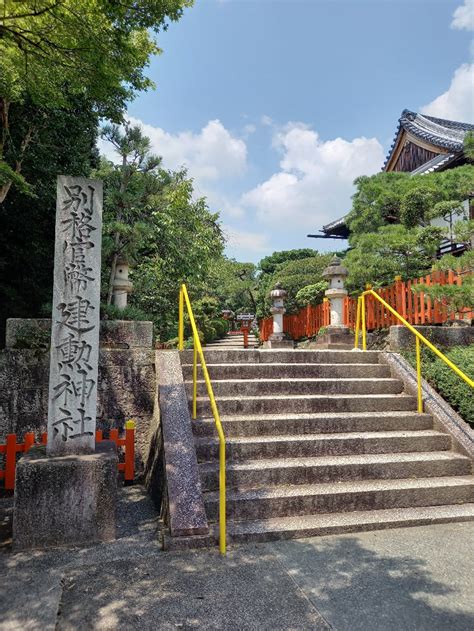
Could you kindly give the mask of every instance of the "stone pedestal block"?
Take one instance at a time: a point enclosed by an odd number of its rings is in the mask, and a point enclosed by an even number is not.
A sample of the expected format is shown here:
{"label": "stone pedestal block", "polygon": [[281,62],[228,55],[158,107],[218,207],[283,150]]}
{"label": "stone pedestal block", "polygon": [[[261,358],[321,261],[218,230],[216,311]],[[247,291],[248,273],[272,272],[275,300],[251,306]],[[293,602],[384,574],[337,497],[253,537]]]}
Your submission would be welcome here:
{"label": "stone pedestal block", "polygon": [[330,325],[323,334],[319,335],[310,345],[311,348],[332,349],[351,350],[354,346],[354,335],[347,326],[342,325],[338,326]]}
{"label": "stone pedestal block", "polygon": [[285,334],[281,333],[272,333],[267,341],[263,343],[263,348],[272,349],[285,349],[294,348],[294,341],[286,338]]}
{"label": "stone pedestal block", "polygon": [[116,531],[117,457],[115,445],[109,441],[102,441],[93,454],[47,457],[45,447],[34,447],[18,462],[16,473],[13,526],[14,545],[17,550],[68,545],[86,545],[96,542],[114,540]]}

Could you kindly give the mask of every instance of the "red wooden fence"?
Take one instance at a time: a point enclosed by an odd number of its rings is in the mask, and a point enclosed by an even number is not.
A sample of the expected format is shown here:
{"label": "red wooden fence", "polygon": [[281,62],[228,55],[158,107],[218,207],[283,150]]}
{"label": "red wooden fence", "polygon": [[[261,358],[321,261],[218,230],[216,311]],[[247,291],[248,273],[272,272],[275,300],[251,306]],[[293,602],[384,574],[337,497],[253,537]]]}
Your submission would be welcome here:
{"label": "red wooden fence", "polygon": [[[429,324],[440,324],[457,318],[474,319],[474,307],[469,305],[457,313],[449,312],[446,306],[442,301],[432,300],[421,292],[416,292],[412,289],[420,284],[461,285],[463,276],[462,272],[455,272],[451,271],[435,271],[428,275],[405,282],[398,278],[392,285],[376,290],[384,300],[400,313],[410,324],[418,325]],[[299,339],[303,337],[311,337],[317,334],[320,328],[330,324],[330,311],[328,301],[316,306],[309,305],[294,315],[284,316],[283,329],[293,339]],[[389,312],[376,299],[369,295],[366,299],[366,324],[368,330],[387,327],[399,323],[396,317]],[[356,300],[349,297],[344,300],[344,323],[351,328],[355,328],[356,308]],[[272,317],[260,320],[260,339],[265,342],[272,332]]]}
{"label": "red wooden fence", "polygon": [[[15,485],[15,473],[18,453],[26,453],[30,448],[36,444],[46,445],[47,441],[47,434],[43,432],[39,443],[35,443],[35,436],[33,432],[25,433],[23,443],[17,443],[17,434],[7,434],[5,444],[0,444],[0,454],[4,454],[3,459],[3,469],[0,469],[0,480],[4,479],[4,488],[7,490],[13,490]],[[124,462],[118,462],[118,470],[124,472],[124,479],[127,481],[133,481],[134,477],[135,459],[135,423],[132,421],[127,421],[125,431],[125,436],[120,439],[118,429],[111,429],[108,438],[116,444],[117,448],[124,447]],[[96,442],[105,441],[102,430],[96,430]]]}

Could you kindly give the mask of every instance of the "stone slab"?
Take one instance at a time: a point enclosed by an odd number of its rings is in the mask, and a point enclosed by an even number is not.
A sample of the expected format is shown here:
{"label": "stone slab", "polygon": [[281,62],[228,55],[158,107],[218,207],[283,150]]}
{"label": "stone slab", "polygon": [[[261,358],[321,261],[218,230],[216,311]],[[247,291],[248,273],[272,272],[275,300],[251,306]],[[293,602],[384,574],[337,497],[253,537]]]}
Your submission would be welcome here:
{"label": "stone slab", "polygon": [[220,558],[218,553],[189,552],[185,555],[162,554],[160,559],[140,559],[139,563],[121,560],[98,567],[68,571],[64,580],[64,591],[57,631],[71,631],[81,629],[137,629],[150,630],[200,629],[226,631],[245,630],[279,631],[296,630],[329,631],[330,627],[272,555],[256,554],[251,550],[231,551],[226,558]]}
{"label": "stone slab", "polygon": [[53,546],[89,544],[95,542],[115,539],[115,517],[117,486],[117,456],[114,442],[104,441],[97,445],[95,454],[48,457],[44,447],[34,447],[19,460],[16,470],[15,495],[13,517],[14,545],[16,549],[40,548]]}
{"label": "stone slab", "polygon": [[[457,346],[465,346],[474,344],[474,327],[470,326],[415,326],[414,328],[425,337],[434,344],[446,347]],[[415,347],[415,336],[403,325],[390,326],[389,338],[390,350],[397,351],[404,349],[411,349]]]}
{"label": "stone slab", "polygon": [[472,537],[474,533],[474,522],[460,524],[450,524],[332,536],[295,541],[266,544],[265,549],[275,554],[286,571],[332,627],[338,631],[465,631],[474,628],[474,558],[472,554]]}
{"label": "stone slab", "polygon": [[268,349],[293,349],[295,345],[294,341],[292,340],[280,339],[282,340],[273,340],[269,339],[263,343],[263,348]]}
{"label": "stone slab", "polygon": [[163,445],[167,491],[169,526],[172,536],[185,536],[193,534],[207,534],[208,526],[203,499],[187,397],[185,389],[179,352],[163,350],[156,353],[159,405],[163,439]]}

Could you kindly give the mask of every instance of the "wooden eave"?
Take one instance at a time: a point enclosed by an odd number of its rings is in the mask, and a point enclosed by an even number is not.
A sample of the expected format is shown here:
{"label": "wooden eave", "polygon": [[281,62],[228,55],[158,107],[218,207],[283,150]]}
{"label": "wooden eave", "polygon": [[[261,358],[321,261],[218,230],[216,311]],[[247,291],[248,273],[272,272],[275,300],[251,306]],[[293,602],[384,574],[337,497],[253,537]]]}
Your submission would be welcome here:
{"label": "wooden eave", "polygon": [[384,171],[389,172],[393,171],[393,168],[397,162],[401,152],[408,141],[422,148],[437,154],[450,154],[449,150],[432,144],[423,140],[404,130],[403,130],[398,137],[396,145],[393,150],[390,158],[385,167]]}

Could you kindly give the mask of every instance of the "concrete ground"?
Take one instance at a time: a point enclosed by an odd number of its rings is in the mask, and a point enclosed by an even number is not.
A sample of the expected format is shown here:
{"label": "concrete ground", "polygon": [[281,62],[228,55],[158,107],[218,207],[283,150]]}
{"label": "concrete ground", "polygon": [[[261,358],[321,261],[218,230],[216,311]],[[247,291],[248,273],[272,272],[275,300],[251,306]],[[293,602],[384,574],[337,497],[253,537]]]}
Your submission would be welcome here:
{"label": "concrete ground", "polygon": [[314,630],[363,631],[461,631],[474,629],[474,564],[472,548],[474,522],[370,532],[246,546],[230,549],[225,559],[215,551],[162,552],[157,542],[157,518],[151,504],[139,485],[123,489],[119,514],[119,538],[113,543],[78,549],[59,549],[42,552],[14,553],[6,545],[0,557],[0,629],[7,631],[132,630],[220,629],[270,631],[309,629]]}

